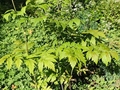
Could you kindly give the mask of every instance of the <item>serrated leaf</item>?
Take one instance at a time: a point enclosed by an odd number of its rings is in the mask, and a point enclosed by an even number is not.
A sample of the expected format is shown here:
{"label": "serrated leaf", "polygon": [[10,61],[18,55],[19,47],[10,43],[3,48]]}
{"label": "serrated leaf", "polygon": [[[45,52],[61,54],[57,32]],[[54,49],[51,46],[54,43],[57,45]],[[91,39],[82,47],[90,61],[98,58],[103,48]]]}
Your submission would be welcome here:
{"label": "serrated leaf", "polygon": [[39,60],[38,63],[38,68],[41,73],[43,70],[43,64],[44,66],[43,61]]}
{"label": "serrated leaf", "polygon": [[35,63],[36,63],[34,60],[30,59],[26,60],[25,59],[25,63],[28,68],[31,74],[32,73],[33,75],[33,71],[35,67]]}
{"label": "serrated leaf", "polygon": [[69,55],[68,60],[72,68],[73,70],[77,62],[77,59],[75,57],[71,56],[70,57]]}
{"label": "serrated leaf", "polygon": [[83,45],[81,46],[86,46],[87,42],[82,40],[81,44]]}
{"label": "serrated leaf", "polygon": [[55,71],[55,67],[54,63],[50,61],[45,61],[44,59],[44,63],[45,67],[47,67],[52,70]]}
{"label": "serrated leaf", "polygon": [[92,37],[90,41],[93,45],[96,45],[96,42],[95,37]]}
{"label": "serrated leaf", "polygon": [[119,59],[118,53],[114,51],[110,51],[110,53],[113,59],[114,57],[116,60],[120,60]]}
{"label": "serrated leaf", "polygon": [[20,69],[20,67],[22,63],[21,57],[17,57],[15,61],[15,64],[18,69]]}
{"label": "serrated leaf", "polygon": [[6,61],[6,59],[10,57],[9,53],[8,55],[6,55],[1,58],[0,59],[0,65]]}
{"label": "serrated leaf", "polygon": [[87,52],[86,55],[87,59],[89,59],[89,61],[92,57],[92,51],[91,50]]}
{"label": "serrated leaf", "polygon": [[78,62],[83,62],[81,63],[86,64],[86,61],[84,55],[81,50],[77,49],[74,50],[76,59],[80,61]]}
{"label": "serrated leaf", "polygon": [[59,59],[61,60],[67,57],[65,52],[61,52],[63,51],[59,52]]}
{"label": "serrated leaf", "polygon": [[110,53],[106,52],[103,52],[102,55],[101,53],[102,61],[107,67],[108,65],[108,63],[111,62],[111,58]]}
{"label": "serrated leaf", "polygon": [[7,69],[11,69],[13,62],[12,57],[8,58],[6,62],[7,66],[6,65]]}
{"label": "serrated leaf", "polygon": [[94,63],[97,64],[98,62],[99,56],[99,52],[95,51],[93,51],[92,54],[92,61],[96,62]]}

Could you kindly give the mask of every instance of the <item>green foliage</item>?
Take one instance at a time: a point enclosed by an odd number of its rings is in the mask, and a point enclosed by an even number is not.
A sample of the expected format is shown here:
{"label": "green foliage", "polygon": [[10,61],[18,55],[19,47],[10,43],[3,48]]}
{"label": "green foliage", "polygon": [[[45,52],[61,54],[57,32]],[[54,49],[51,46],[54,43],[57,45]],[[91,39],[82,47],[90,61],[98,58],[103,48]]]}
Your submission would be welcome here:
{"label": "green foliage", "polygon": [[[102,20],[102,15],[97,6],[95,6],[98,2],[91,2],[87,2],[87,0],[83,3],[78,1],[70,0],[65,0],[61,1],[57,0],[37,0],[31,1],[33,0],[26,0],[26,6],[22,7],[20,11],[9,10],[4,13],[3,17],[7,23],[2,26],[2,31],[0,34],[2,35],[0,45],[3,47],[0,47],[2,53],[4,53],[0,55],[0,64],[3,69],[0,74],[1,75],[1,79],[5,79],[5,81],[0,86],[3,89],[10,89],[12,85],[18,89],[41,90],[50,90],[55,89],[67,90],[70,86],[71,81],[76,73],[77,76],[83,75],[80,73],[84,73],[84,75],[93,68],[96,70],[94,66],[89,68],[89,66],[93,64],[93,65],[100,66],[102,65],[109,66],[112,61],[119,60],[117,52],[112,49],[110,49],[106,41],[107,38],[105,34],[101,29],[104,27],[98,25],[103,25],[102,21],[99,23],[96,22],[96,20]],[[10,75],[8,75],[7,79],[4,78],[7,76],[3,72],[12,73],[13,77],[12,76],[13,80],[10,80]],[[99,12],[97,16],[93,11],[95,10],[94,7],[97,8],[96,12]],[[19,72],[20,74],[18,78],[13,76],[18,75]],[[90,17],[89,15],[92,11],[92,16]],[[87,3],[89,3],[84,6],[81,5]],[[92,89],[94,87],[88,86]],[[98,5],[100,6],[103,1]],[[23,82],[22,79],[26,79]],[[110,18],[105,18],[109,20]],[[85,19],[89,18],[89,20]],[[101,77],[99,81],[103,79],[101,79]]]}

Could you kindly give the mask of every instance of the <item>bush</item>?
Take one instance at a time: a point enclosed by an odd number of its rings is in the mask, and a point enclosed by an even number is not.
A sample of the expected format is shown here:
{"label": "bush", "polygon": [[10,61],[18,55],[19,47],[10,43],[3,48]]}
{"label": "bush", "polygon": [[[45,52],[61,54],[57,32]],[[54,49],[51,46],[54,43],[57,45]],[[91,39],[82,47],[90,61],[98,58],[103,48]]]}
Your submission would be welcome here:
{"label": "bush", "polygon": [[[4,80],[0,87],[3,89],[25,89],[46,90],[59,89],[64,90],[74,88],[74,85],[72,88],[72,80],[79,80],[78,77],[84,77],[80,82],[84,85],[85,81],[91,81],[85,79],[92,76],[92,74],[96,73],[100,76],[101,66],[109,66],[111,62],[119,59],[118,54],[112,49],[107,46],[105,41],[106,37],[103,31],[101,29],[105,27],[100,27],[100,25],[103,25],[100,15],[102,15],[98,8],[96,12],[100,13],[98,14],[94,13],[94,7],[99,8],[95,6],[98,2],[94,2],[95,4],[91,6],[91,2],[85,2],[83,3],[76,0],[76,2],[69,0],[60,1],[56,0],[52,1],[51,0],[43,1],[37,1],[39,0],[34,1],[26,0],[26,6],[22,7],[21,11],[17,11],[11,10],[6,12],[3,16],[7,23],[1,26],[2,30],[1,35],[1,44],[0,42],[1,48],[0,62],[1,68],[1,80]],[[89,3],[88,4],[83,6],[84,3]],[[99,30],[93,30],[97,28]],[[90,15],[91,11],[93,13]],[[92,82],[89,82],[91,85]],[[101,6],[102,0],[100,4]]]}

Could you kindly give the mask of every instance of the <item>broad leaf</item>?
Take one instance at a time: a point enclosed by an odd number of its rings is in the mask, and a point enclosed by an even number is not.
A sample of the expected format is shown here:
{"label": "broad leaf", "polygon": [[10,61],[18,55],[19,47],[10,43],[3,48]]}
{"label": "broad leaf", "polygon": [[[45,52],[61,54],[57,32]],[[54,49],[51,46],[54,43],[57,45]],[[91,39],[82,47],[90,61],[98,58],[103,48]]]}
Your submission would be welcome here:
{"label": "broad leaf", "polygon": [[89,61],[92,57],[92,51],[91,50],[87,52],[86,55],[87,59],[89,59]]}
{"label": "broad leaf", "polygon": [[99,56],[99,52],[95,51],[90,52],[92,53],[92,59],[95,63],[96,65],[98,62]]}
{"label": "broad leaf", "polygon": [[75,28],[73,26],[73,20],[70,20],[68,24],[71,29]]}
{"label": "broad leaf", "polygon": [[92,45],[96,45],[96,42],[95,37],[92,37],[90,41],[92,44]]}
{"label": "broad leaf", "polygon": [[44,59],[44,63],[45,67],[47,67],[52,70],[55,71],[55,67],[54,63],[50,61],[45,61]]}

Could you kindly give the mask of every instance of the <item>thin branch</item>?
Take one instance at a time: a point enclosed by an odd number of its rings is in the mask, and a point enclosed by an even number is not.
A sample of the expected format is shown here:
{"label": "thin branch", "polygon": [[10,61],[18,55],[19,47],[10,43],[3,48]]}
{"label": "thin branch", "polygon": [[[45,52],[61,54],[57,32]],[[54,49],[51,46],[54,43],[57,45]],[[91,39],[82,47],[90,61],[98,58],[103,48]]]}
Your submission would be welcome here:
{"label": "thin branch", "polygon": [[11,0],[12,2],[13,7],[16,12],[16,9],[15,4],[13,0]]}

